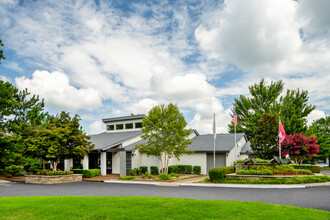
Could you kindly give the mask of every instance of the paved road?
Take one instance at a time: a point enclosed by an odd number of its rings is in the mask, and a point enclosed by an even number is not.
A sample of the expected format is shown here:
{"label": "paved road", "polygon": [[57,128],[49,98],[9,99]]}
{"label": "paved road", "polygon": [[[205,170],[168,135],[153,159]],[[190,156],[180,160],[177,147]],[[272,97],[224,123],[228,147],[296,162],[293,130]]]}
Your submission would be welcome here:
{"label": "paved road", "polygon": [[103,196],[137,196],[160,197],[187,198],[192,199],[215,200],[250,201],[256,201],[275,204],[282,204],[308,208],[320,209],[330,211],[330,187],[316,187],[301,189],[250,189],[216,188],[192,187],[176,187],[128,184],[116,184],[97,182],[84,182],[53,185],[40,185],[8,182],[10,183],[0,183],[0,197],[17,196]]}

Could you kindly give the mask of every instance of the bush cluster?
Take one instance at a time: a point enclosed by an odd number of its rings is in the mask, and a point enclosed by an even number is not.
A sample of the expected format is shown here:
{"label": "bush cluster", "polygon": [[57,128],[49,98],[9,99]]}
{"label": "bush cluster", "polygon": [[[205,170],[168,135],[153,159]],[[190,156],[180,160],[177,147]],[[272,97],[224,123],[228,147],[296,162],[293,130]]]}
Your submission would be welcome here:
{"label": "bush cluster", "polygon": [[193,173],[196,174],[200,174],[201,172],[201,166],[194,166],[193,169]]}
{"label": "bush cluster", "polygon": [[133,176],[125,176],[121,177],[118,177],[118,179],[123,180],[128,180],[135,179],[135,177]]}
{"label": "bush cluster", "polygon": [[191,165],[173,165],[168,167],[168,173],[173,173],[186,174],[190,174],[192,173],[196,174],[200,174],[201,172],[201,166],[194,166],[194,167]]}
{"label": "bush cluster", "polygon": [[50,175],[69,175],[74,173],[71,171],[50,171],[45,174]]}
{"label": "bush cluster", "polygon": [[7,166],[6,165],[5,170],[6,177],[10,177],[9,178],[13,176],[23,175],[22,174],[23,170],[23,166],[19,165],[9,165],[11,166]]}
{"label": "bush cluster", "polygon": [[149,179],[151,179],[153,176],[148,172],[146,172],[142,177],[142,178],[146,178],[147,177]]}
{"label": "bush cluster", "polygon": [[320,173],[320,168],[319,166],[311,165],[290,165],[294,167],[294,169],[307,169],[312,171],[312,173]]}
{"label": "bush cluster", "polygon": [[179,176],[178,174],[174,173],[167,174],[163,173],[163,174],[158,175],[157,180],[168,180],[176,178],[180,177]]}
{"label": "bush cluster", "polygon": [[100,169],[72,169],[73,173],[76,174],[83,174],[83,178],[90,178],[95,176],[99,176],[100,174]]}
{"label": "bush cluster", "polygon": [[148,171],[148,167],[146,166],[141,166],[139,169],[141,174],[146,174]]}
{"label": "bush cluster", "polygon": [[158,175],[159,174],[158,167],[156,166],[150,166],[150,173],[153,175]]}
{"label": "bush cluster", "polygon": [[307,169],[295,169],[295,172],[299,174],[312,174],[312,171]]}
{"label": "bush cluster", "polygon": [[210,169],[209,172],[210,181],[214,182],[221,179],[225,178],[225,175],[230,173],[234,173],[234,166],[231,166],[227,167],[223,167]]}
{"label": "bush cluster", "polygon": [[273,172],[271,170],[267,169],[263,170],[259,170],[245,169],[241,169],[239,170],[235,173],[242,175],[273,175]]}

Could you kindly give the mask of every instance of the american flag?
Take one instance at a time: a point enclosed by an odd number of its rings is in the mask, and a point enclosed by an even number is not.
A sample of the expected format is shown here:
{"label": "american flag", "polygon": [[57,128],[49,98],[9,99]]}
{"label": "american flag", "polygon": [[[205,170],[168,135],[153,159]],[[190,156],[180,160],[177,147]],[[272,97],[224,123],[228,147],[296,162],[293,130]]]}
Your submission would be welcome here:
{"label": "american flag", "polygon": [[235,128],[237,125],[237,119],[236,108],[235,110],[234,117],[233,116],[233,121]]}

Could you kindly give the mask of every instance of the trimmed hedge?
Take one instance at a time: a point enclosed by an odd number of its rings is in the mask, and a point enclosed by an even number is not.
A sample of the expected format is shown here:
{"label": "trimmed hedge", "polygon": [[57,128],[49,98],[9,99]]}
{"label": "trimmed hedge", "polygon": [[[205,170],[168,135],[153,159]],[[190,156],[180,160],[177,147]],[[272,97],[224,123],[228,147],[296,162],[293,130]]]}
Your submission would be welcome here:
{"label": "trimmed hedge", "polygon": [[236,170],[236,174],[243,175],[273,175],[273,172],[271,170],[267,169],[261,171],[257,170],[255,170],[249,169],[251,170],[245,169],[241,169],[237,171]]}
{"label": "trimmed hedge", "polygon": [[291,165],[295,168],[293,169],[304,169],[311,170],[313,174],[314,173],[320,173],[320,168],[319,166],[311,165]]}
{"label": "trimmed hedge", "polygon": [[141,174],[146,174],[144,173],[148,172],[148,167],[146,166],[140,166],[140,168],[139,169]]}
{"label": "trimmed hedge", "polygon": [[196,174],[200,174],[201,172],[201,166],[194,166],[193,169],[193,173]]}
{"label": "trimmed hedge", "polygon": [[225,178],[225,175],[230,173],[234,173],[234,166],[231,166],[227,167],[223,167],[210,169],[209,172],[210,181],[214,182],[221,179]]}
{"label": "trimmed hedge", "polygon": [[294,171],[299,174],[312,174],[312,171],[307,169],[295,169]]}
{"label": "trimmed hedge", "polygon": [[156,166],[150,166],[150,173],[153,175],[157,175],[160,173],[158,171],[158,167]]}
{"label": "trimmed hedge", "polygon": [[187,174],[191,174],[193,170],[193,169],[192,165],[173,165],[168,167],[168,173],[172,173]]}
{"label": "trimmed hedge", "polygon": [[83,178],[90,178],[95,176],[99,176],[100,174],[100,169],[72,169],[73,173],[76,174],[83,174]]}

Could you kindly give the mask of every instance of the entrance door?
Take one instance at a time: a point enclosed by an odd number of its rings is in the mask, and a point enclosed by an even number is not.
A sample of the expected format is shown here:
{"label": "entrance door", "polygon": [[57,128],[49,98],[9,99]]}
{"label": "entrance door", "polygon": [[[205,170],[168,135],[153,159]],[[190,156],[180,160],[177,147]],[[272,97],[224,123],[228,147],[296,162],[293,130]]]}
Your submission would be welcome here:
{"label": "entrance door", "polygon": [[100,153],[95,152],[91,152],[90,154],[89,152],[89,169],[100,169]]}
{"label": "entrance door", "polygon": [[106,158],[108,159],[106,159],[107,163],[106,161],[107,170],[107,174],[112,174],[112,152],[107,152],[107,154]]}
{"label": "entrance door", "polygon": [[131,170],[131,163],[132,165],[131,158],[131,154],[132,156],[131,152],[126,152],[126,175],[130,174],[129,173],[130,168]]}

